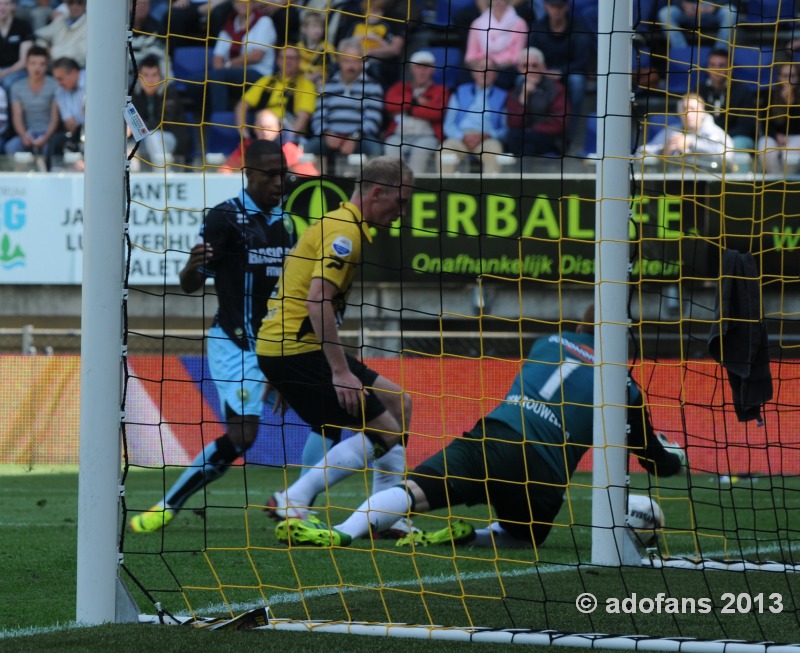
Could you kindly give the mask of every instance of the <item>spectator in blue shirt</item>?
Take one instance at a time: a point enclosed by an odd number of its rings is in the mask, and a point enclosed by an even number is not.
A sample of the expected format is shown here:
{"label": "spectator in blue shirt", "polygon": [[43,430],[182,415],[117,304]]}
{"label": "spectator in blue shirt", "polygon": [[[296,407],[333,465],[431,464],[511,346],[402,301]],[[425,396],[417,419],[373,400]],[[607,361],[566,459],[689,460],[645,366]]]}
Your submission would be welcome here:
{"label": "spectator in blue shirt", "polygon": [[63,130],[58,131],[53,138],[53,149],[56,154],[63,154],[63,151],[82,152],[82,145],[81,140],[85,116],[85,74],[74,60],[64,56],[52,64],[53,76],[59,86],[56,90],[56,101]]}
{"label": "spectator in blue shirt", "polygon": [[490,59],[485,61],[475,61],[467,62],[473,81],[459,86],[451,95],[445,115],[443,130],[445,138],[443,145],[441,171],[445,174],[454,172],[466,154],[472,154],[480,158],[483,174],[494,174],[499,173],[499,163],[496,155],[504,152],[502,142],[506,137],[508,129],[506,113],[507,91],[496,86],[498,71],[495,62]]}

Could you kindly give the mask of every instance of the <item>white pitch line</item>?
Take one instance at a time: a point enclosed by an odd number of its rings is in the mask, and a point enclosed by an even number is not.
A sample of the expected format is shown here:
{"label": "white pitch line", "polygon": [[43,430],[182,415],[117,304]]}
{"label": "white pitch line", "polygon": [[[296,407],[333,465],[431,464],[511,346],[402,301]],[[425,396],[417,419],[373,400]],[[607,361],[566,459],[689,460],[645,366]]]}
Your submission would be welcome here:
{"label": "white pitch line", "polygon": [[45,522],[8,522],[0,521],[0,528],[5,527],[12,527],[16,528],[23,527],[25,528],[40,527],[52,528],[64,526],[68,526],[72,528],[77,528],[77,518],[72,522],[55,522],[51,523]]}
{"label": "white pitch line", "polygon": [[71,622],[63,624],[57,624],[50,626],[34,627],[30,627],[18,629],[0,631],[0,640],[47,634],[55,632],[63,632],[69,630],[86,627],[76,622]]}
{"label": "white pitch line", "polygon": [[[388,589],[398,589],[418,585],[448,584],[460,581],[483,580],[494,578],[499,575],[503,578],[513,578],[537,574],[561,573],[567,571],[575,571],[580,568],[576,565],[555,564],[547,567],[533,566],[528,569],[514,570],[506,572],[468,572],[457,575],[440,575],[397,581],[392,581],[379,585],[340,588],[326,587],[303,591],[285,592],[268,597],[269,605],[294,604],[315,598],[343,593],[350,593]],[[221,612],[243,612],[265,606],[259,602],[248,602],[239,604],[218,604],[196,611],[199,615],[217,615]],[[784,549],[772,544],[771,546],[742,550],[741,555],[744,556],[756,553],[770,553]],[[718,557],[726,555],[723,551],[705,552],[705,557]],[[175,615],[188,617],[189,615]]]}
{"label": "white pitch line", "polygon": [[[513,578],[539,574],[548,574],[579,570],[580,566],[572,565],[555,564],[551,566],[532,566],[527,569],[513,570],[505,572],[468,572],[457,575],[439,575],[405,580],[391,581],[383,584],[363,587],[349,587],[339,588],[327,587],[304,591],[284,592],[270,596],[267,600],[269,605],[289,605],[320,597],[341,594],[357,593],[382,589],[398,589],[418,585],[429,585],[453,583],[459,581],[485,580],[499,575],[503,578]],[[82,627],[79,623],[72,622],[67,624],[44,627],[32,627],[20,629],[0,631],[0,640],[62,631]],[[229,604],[215,604],[196,611],[197,615],[217,616],[228,612],[241,613],[264,606],[262,602],[248,602]],[[776,545],[741,550],[742,556],[758,553],[769,553],[786,549]],[[723,551],[705,552],[706,557],[721,557],[727,554]],[[179,618],[190,618],[189,614],[175,614]]]}
{"label": "white pitch line", "polygon": [[[525,576],[535,573],[545,574],[577,569],[577,566],[563,565],[555,565],[547,567],[534,567],[530,569],[516,570],[501,573],[497,572],[468,572],[457,575],[446,575],[427,576],[420,578],[385,582],[381,585],[372,585],[357,587],[324,587],[311,590],[298,590],[294,592],[284,592],[268,597],[269,605],[296,604],[307,600],[331,595],[355,593],[384,589],[399,589],[414,586],[445,584],[461,581],[484,580],[501,576],[505,578]],[[212,605],[197,611],[197,614],[216,614],[229,611],[242,612],[264,606],[261,602],[249,602],[226,605],[222,604]]]}

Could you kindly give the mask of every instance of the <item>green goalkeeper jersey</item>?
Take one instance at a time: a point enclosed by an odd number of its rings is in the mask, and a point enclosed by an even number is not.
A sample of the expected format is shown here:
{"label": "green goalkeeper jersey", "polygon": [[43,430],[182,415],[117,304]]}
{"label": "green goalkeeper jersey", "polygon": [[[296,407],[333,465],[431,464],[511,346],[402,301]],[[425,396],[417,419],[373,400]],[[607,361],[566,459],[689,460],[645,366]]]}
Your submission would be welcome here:
{"label": "green goalkeeper jersey", "polygon": [[[562,333],[538,339],[533,345],[519,375],[515,379],[506,397],[485,419],[503,423],[525,437],[564,483],[568,482],[582,457],[593,445],[593,427],[594,337],[588,334]],[[642,407],[642,398],[638,387],[631,382],[629,400],[631,406]],[[642,446],[642,421],[634,430],[637,442],[628,442],[633,446]],[[629,411],[632,419],[646,419],[644,409]]]}

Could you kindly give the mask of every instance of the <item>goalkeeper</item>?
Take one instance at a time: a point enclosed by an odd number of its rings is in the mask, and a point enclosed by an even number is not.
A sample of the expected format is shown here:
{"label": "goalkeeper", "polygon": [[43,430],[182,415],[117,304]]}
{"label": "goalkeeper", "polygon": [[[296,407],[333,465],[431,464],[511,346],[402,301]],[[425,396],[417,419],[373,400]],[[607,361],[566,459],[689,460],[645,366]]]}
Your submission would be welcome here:
{"label": "goalkeeper", "polygon": [[[276,526],[277,539],[297,545],[347,546],[356,538],[367,536],[371,530],[379,532],[398,517],[458,505],[491,504],[498,521],[489,528],[477,530],[464,521],[453,521],[449,527],[433,533],[412,533],[401,541],[427,544],[454,542],[481,546],[522,547],[543,544],[563,503],[564,491],[581,458],[593,445],[593,333],[594,311],[589,307],[575,333],[563,333],[537,339],[504,401],[476,424],[474,428],[417,467],[402,484],[373,495],[344,522],[331,529],[314,519],[290,519]],[[628,416],[630,426],[629,445],[646,471],[664,476],[675,475],[686,462],[684,451],[653,431],[639,388],[631,383]]]}

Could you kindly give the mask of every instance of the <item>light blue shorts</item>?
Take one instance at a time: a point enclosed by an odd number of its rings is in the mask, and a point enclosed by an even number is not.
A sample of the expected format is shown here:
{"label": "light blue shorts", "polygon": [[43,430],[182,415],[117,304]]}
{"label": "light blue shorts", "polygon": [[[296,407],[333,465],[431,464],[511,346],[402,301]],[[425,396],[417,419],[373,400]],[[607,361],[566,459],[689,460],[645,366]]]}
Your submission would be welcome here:
{"label": "light blue shorts", "polygon": [[206,347],[208,364],[212,379],[218,391],[222,416],[226,415],[226,404],[237,414],[262,416],[264,408],[262,397],[265,386],[265,379],[259,367],[256,353],[240,349],[225,333],[219,326],[214,326],[209,330]]}

